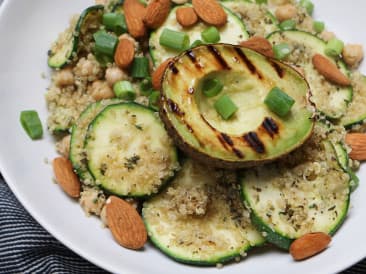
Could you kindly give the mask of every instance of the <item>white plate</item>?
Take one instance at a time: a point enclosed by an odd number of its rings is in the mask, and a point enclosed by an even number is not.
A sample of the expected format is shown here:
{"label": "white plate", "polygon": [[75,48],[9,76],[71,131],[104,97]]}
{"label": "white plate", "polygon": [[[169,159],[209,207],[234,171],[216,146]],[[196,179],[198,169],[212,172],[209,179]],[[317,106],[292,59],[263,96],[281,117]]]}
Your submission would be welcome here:
{"label": "white plate", "polygon": [[[100,222],[95,218],[86,218],[78,204],[69,198],[53,183],[51,166],[45,163],[45,159],[53,159],[56,155],[52,138],[46,133],[43,140],[34,142],[25,134],[19,122],[19,114],[22,109],[37,109],[45,126],[46,122],[46,109],[44,95],[49,80],[41,77],[42,72],[49,76],[47,65],[47,52],[50,44],[66,26],[70,15],[81,11],[93,2],[84,0],[62,1],[36,0],[5,0],[0,11],[0,81],[1,85],[0,110],[0,170],[13,191],[21,202],[37,221],[58,239],[83,257],[105,269],[117,273],[185,273],[189,272],[200,273],[218,273],[216,268],[200,268],[179,264],[166,257],[149,244],[143,252],[132,252],[117,245],[108,230],[102,228]],[[244,261],[225,266],[219,274],[252,273],[295,273],[299,274],[318,273],[335,273],[352,265],[366,256],[366,246],[364,240],[366,221],[366,166],[360,171],[361,185],[352,196],[352,207],[344,224],[334,238],[329,249],[321,254],[304,262],[296,263],[286,253],[273,249],[250,252],[248,257]],[[345,41],[361,43],[366,46],[365,18],[366,2],[362,0],[344,1],[323,0],[315,1],[316,17],[324,20],[329,28],[336,31],[337,35]]]}

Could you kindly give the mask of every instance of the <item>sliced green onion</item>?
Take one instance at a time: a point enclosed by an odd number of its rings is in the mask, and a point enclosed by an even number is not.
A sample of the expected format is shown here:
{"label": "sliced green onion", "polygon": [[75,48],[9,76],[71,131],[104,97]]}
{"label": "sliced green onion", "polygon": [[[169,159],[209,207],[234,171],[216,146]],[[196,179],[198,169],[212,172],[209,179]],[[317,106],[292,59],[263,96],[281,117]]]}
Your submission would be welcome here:
{"label": "sliced green onion", "polygon": [[274,45],[273,48],[275,58],[281,60],[283,59],[291,53],[291,49],[289,45],[285,43],[281,43],[281,44]]}
{"label": "sliced green onion", "polygon": [[158,91],[151,91],[153,92],[149,95],[148,100],[149,98],[149,107],[155,110],[158,110],[159,109],[158,102],[159,104],[160,92]]}
{"label": "sliced green onion", "polygon": [[314,21],[313,24],[313,28],[316,33],[320,33],[323,32],[324,28],[325,30],[325,26],[324,22],[318,21]]}
{"label": "sliced green onion", "polygon": [[172,30],[165,28],[162,33],[159,39],[160,46],[161,45],[167,47],[174,50],[181,51],[188,49],[190,44],[189,36],[185,33]]}
{"label": "sliced green onion", "polygon": [[107,29],[112,31],[118,35],[120,35],[123,33],[127,32],[127,27],[124,14],[118,13],[104,13],[102,19],[102,23]]}
{"label": "sliced green onion", "polygon": [[340,40],[336,38],[332,38],[332,39],[328,41],[325,50],[325,54],[332,57],[336,57],[340,55],[342,52],[344,45],[344,43]]}
{"label": "sliced green onion", "polygon": [[201,32],[201,36],[204,42],[209,43],[216,43],[220,41],[220,34],[217,28],[213,26],[210,26]]}
{"label": "sliced green onion", "polygon": [[288,20],[282,21],[279,25],[279,26],[281,30],[291,30],[295,29],[296,25],[296,22],[294,20],[290,19]]}
{"label": "sliced green onion", "polygon": [[34,110],[24,110],[26,111],[21,111],[20,118],[21,125],[28,135],[32,140],[39,139],[41,138],[43,134],[43,130],[41,122],[37,112]]}
{"label": "sliced green onion", "polygon": [[203,41],[199,40],[195,40],[191,45],[190,48],[193,48],[198,46],[204,44]]}
{"label": "sliced green onion", "polygon": [[151,94],[153,88],[152,85],[151,77],[146,77],[148,78],[143,79],[140,84],[140,90],[141,94],[147,96]]}
{"label": "sliced green onion", "polygon": [[301,0],[300,2],[300,6],[304,7],[309,15],[312,15],[314,9],[314,5],[311,1],[307,0]]}
{"label": "sliced green onion", "polygon": [[113,57],[114,55],[115,49],[117,45],[118,41],[117,37],[114,36],[110,34],[103,30],[100,30],[93,35],[95,42],[95,48],[94,48],[97,53],[109,56],[109,57]]}
{"label": "sliced green onion", "polygon": [[234,115],[234,114],[238,109],[238,108],[228,95],[222,95],[214,104],[214,106],[216,110],[224,120],[227,120]]}
{"label": "sliced green onion", "polygon": [[129,81],[119,81],[115,83],[113,87],[113,90],[116,96],[117,97],[124,100],[133,101],[136,97],[136,93],[132,85]]}
{"label": "sliced green onion", "polygon": [[131,76],[134,78],[145,78],[149,76],[149,60],[145,57],[135,57],[132,64],[131,72]]}
{"label": "sliced green onion", "polygon": [[274,87],[268,94],[265,99],[264,102],[270,110],[279,116],[282,117],[286,116],[288,114],[295,102],[295,100],[279,88],[278,87]]}
{"label": "sliced green onion", "polygon": [[224,85],[223,84],[220,80],[216,79],[207,79],[203,82],[202,87],[203,94],[207,97],[213,97],[219,94],[222,90]]}

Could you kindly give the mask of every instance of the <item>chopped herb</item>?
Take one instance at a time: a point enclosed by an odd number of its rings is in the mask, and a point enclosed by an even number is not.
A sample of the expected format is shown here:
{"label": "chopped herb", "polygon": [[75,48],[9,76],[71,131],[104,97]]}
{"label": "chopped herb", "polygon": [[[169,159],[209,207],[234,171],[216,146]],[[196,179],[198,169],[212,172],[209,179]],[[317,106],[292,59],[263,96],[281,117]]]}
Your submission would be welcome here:
{"label": "chopped herb", "polygon": [[140,156],[136,155],[133,155],[133,156],[129,158],[125,158],[126,160],[126,162],[124,163],[125,169],[126,167],[129,171],[134,169],[134,168],[137,164],[140,159]]}

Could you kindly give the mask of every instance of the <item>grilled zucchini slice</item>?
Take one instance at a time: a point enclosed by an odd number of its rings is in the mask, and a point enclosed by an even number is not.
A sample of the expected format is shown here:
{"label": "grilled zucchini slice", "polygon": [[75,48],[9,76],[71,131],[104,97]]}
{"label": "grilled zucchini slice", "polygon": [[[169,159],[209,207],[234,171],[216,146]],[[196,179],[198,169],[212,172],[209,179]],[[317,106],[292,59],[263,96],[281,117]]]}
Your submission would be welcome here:
{"label": "grilled zucchini slice", "polygon": [[366,119],[366,110],[365,106],[366,98],[366,76],[359,75],[357,81],[358,82],[353,81],[353,98],[351,102],[348,106],[347,111],[344,116],[340,119],[340,123],[347,128],[350,128],[354,125],[359,124],[363,124]]}
{"label": "grilled zucchini slice", "polygon": [[[315,53],[321,54],[334,62],[334,60],[324,54],[326,43],[319,38],[307,32],[295,30],[290,30],[288,31],[281,31],[275,32],[269,35],[268,40],[275,45],[281,43],[286,43],[290,45],[292,49],[292,51],[285,60],[300,67],[304,70],[305,77],[308,81],[312,94],[312,100],[315,104],[318,110],[326,115],[329,119],[338,119],[345,115],[349,103],[352,99],[352,87],[341,87],[327,81],[318,73],[312,64],[312,58]],[[349,75],[349,72],[345,64],[340,60],[336,62],[339,68],[345,75]]]}
{"label": "grilled zucchini slice", "polygon": [[321,140],[320,134],[314,133],[313,137],[305,146],[283,160],[267,166],[245,171],[241,180],[243,198],[251,210],[252,221],[260,231],[264,232],[268,241],[284,249],[288,249],[293,240],[298,238],[307,233],[314,232],[323,232],[333,235],[343,222],[347,214],[350,196],[350,178],[347,172],[343,170],[338,161],[343,161],[343,159],[337,160],[337,154],[329,140]]}
{"label": "grilled zucchini slice", "polygon": [[161,193],[147,201],[143,205],[142,214],[150,239],[162,252],[176,260],[187,264],[212,265],[225,262],[245,254],[247,250],[254,246],[263,245],[264,239],[250,222],[249,213],[242,204],[240,198],[240,193],[236,184],[233,180],[221,177],[233,177],[230,175],[224,176],[220,171],[216,171],[200,165],[187,158],[182,168],[169,186]]}
{"label": "grilled zucchini slice", "polygon": [[[155,66],[157,66],[161,63],[167,59],[175,56],[180,53],[175,51],[167,48],[159,44],[159,39],[164,29],[167,28],[176,31],[181,31],[187,33],[190,39],[190,44],[197,40],[202,40],[201,36],[201,32],[209,26],[202,22],[197,23],[197,24],[190,28],[182,28],[179,24],[176,19],[176,10],[181,6],[176,6],[178,7],[173,8],[167,18],[163,25],[151,33],[149,41],[150,53],[153,60]],[[224,8],[228,16],[227,22],[224,27],[219,28],[220,36],[220,43],[238,44],[242,41],[247,40],[249,36],[243,23],[239,18],[228,9]],[[188,4],[184,6],[192,6]]]}
{"label": "grilled zucchini slice", "polygon": [[87,185],[94,184],[94,178],[90,173],[87,166],[87,156],[84,147],[85,138],[87,134],[88,126],[98,114],[100,112],[107,106],[111,104],[116,104],[122,101],[117,99],[113,99],[111,100],[105,100],[90,104],[81,114],[77,121],[73,126],[71,132],[70,151],[70,155],[69,157],[75,171],[78,175],[80,179],[83,183]]}
{"label": "grilled zucchini slice", "polygon": [[[179,146],[193,158],[217,167],[230,168],[240,168],[270,161],[288,153],[302,144],[310,136],[313,127],[312,112],[308,105],[308,85],[301,75],[289,66],[248,49],[237,46],[218,44],[197,47],[188,51],[175,59],[170,65],[164,76],[162,84],[162,96],[160,114],[170,133]],[[287,117],[280,117],[271,111],[263,102],[270,91],[275,86],[280,88],[296,101]],[[213,106],[221,95],[228,95],[238,107],[236,114],[228,120],[222,119]],[[224,87],[220,94],[209,98],[202,93],[202,84],[207,79],[218,79],[222,82]]]}
{"label": "grilled zucchini slice", "polygon": [[95,22],[100,22],[103,13],[104,7],[103,5],[96,5],[88,8],[83,11],[79,17],[79,19],[73,24],[64,32],[60,34],[59,38],[55,41],[49,53],[48,62],[49,67],[54,68],[61,68],[70,63],[79,51],[79,41],[83,39],[84,34],[88,32],[91,25],[96,31],[100,27],[95,25]]}
{"label": "grilled zucchini slice", "polygon": [[159,118],[153,110],[135,103],[122,103],[106,106],[89,125],[87,135],[85,141],[85,149],[87,156],[88,169],[94,178],[97,185],[109,192],[119,196],[142,197],[148,196],[155,193],[172,177],[179,166],[176,148],[174,147]]}

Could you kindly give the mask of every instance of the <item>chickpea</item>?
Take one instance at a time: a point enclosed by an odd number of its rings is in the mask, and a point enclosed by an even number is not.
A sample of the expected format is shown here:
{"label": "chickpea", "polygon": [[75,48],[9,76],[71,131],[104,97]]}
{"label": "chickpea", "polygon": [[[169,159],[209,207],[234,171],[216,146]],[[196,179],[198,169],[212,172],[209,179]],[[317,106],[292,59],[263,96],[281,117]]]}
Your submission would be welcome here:
{"label": "chickpea", "polygon": [[97,101],[99,101],[103,99],[109,99],[115,97],[115,95],[112,89],[108,84],[106,81],[103,81],[99,80],[94,82],[93,83],[89,89],[89,92],[93,98]]}
{"label": "chickpea", "polygon": [[72,135],[67,135],[61,139],[56,145],[57,152],[61,154],[63,156],[67,158],[69,157],[70,144],[71,136]]}
{"label": "chickpea", "polygon": [[114,87],[113,86],[117,81],[126,80],[128,79],[128,76],[124,71],[117,67],[111,67],[107,69],[105,75],[106,80],[110,87]]}
{"label": "chickpea", "polygon": [[283,21],[294,18],[297,14],[297,9],[294,5],[290,4],[286,4],[281,6],[280,6],[276,9],[275,14],[276,18],[280,21],[282,22]]}
{"label": "chickpea", "polygon": [[55,76],[54,81],[57,86],[60,87],[72,85],[74,84],[74,77],[73,73],[71,69],[63,69],[56,73]]}
{"label": "chickpea", "polygon": [[343,49],[343,53],[342,51],[343,58],[347,65],[354,68],[358,66],[362,60],[364,56],[363,49],[362,45],[356,44],[347,44]]}
{"label": "chickpea", "polygon": [[334,38],[336,38],[335,34],[333,32],[327,31],[323,31],[320,35],[320,36],[324,41],[328,41]]}

